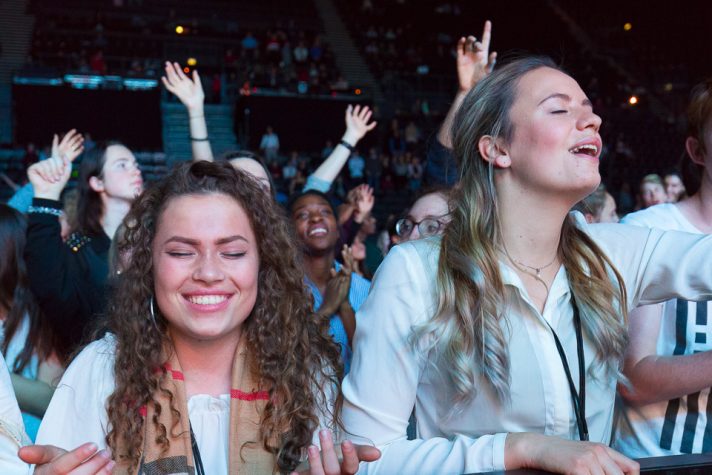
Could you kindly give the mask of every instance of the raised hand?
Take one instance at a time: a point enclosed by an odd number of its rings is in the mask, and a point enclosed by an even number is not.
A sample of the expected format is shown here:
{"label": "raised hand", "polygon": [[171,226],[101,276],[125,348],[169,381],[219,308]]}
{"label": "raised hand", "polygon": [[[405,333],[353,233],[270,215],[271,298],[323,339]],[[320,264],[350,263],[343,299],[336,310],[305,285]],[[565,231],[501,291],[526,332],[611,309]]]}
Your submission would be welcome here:
{"label": "raised hand", "polygon": [[485,22],[482,34],[481,41],[479,41],[473,36],[463,37],[458,41],[457,48],[457,69],[459,88],[460,92],[467,92],[479,81],[493,70],[496,60],[497,52],[489,52],[491,37],[491,23],[489,20]]}
{"label": "raised hand", "polygon": [[322,304],[317,313],[323,317],[328,318],[337,312],[343,303],[348,301],[353,265],[353,258],[350,253],[348,246],[344,245],[342,251],[342,256],[344,256],[344,264],[338,272],[334,269],[331,269],[331,277],[326,286],[323,297]]}
{"label": "raised hand", "polygon": [[31,445],[20,449],[18,455],[24,462],[36,465],[34,474],[39,475],[110,475],[115,464],[105,450],[97,451],[97,446],[92,443],[87,443],[69,452],[60,448],[49,445]]}
{"label": "raised hand", "polygon": [[373,188],[365,184],[362,184],[357,187],[355,206],[355,213],[354,220],[359,223],[363,222],[363,221],[371,211],[373,208],[375,201]]}
{"label": "raised hand", "polygon": [[27,171],[29,181],[33,185],[35,197],[47,199],[58,200],[62,191],[66,185],[71,174],[71,163],[68,157],[61,158],[52,156],[51,158],[35,163]]}
{"label": "raised hand", "polygon": [[71,163],[83,152],[84,148],[83,144],[84,140],[83,136],[74,129],[72,129],[64,135],[60,141],[57,133],[53,136],[51,152],[52,157],[61,158],[66,157]]}
{"label": "raised hand", "polygon": [[198,71],[193,70],[192,76],[192,80],[185,74],[178,63],[165,62],[165,75],[161,78],[164,85],[168,91],[175,95],[188,110],[191,115],[195,112],[202,112],[205,97]]}
{"label": "raised hand", "polygon": [[375,128],[378,123],[374,121],[369,123],[372,113],[369,107],[357,105],[356,106],[348,105],[345,114],[346,130],[343,139],[351,145],[355,145],[367,133]]}
{"label": "raised hand", "polygon": [[360,462],[371,462],[380,458],[381,454],[377,448],[371,446],[361,445],[356,445],[349,441],[346,441],[340,444],[340,451],[334,445],[330,431],[321,431],[319,435],[321,448],[321,452],[317,446],[310,446],[307,451],[309,467],[293,473],[290,475],[349,475],[356,474],[358,470]]}

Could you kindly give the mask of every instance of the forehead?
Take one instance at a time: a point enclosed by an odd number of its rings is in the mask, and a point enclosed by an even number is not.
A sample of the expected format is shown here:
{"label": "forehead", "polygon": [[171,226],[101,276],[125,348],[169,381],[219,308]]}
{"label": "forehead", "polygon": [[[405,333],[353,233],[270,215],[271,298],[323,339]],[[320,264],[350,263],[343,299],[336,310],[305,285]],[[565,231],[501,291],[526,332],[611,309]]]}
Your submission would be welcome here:
{"label": "forehead", "polygon": [[158,221],[156,235],[180,235],[186,237],[211,239],[239,234],[253,236],[252,227],[247,212],[233,197],[220,193],[201,195],[183,195],[170,200],[161,214]]}
{"label": "forehead", "polygon": [[449,210],[447,201],[441,193],[432,193],[423,196],[416,201],[408,212],[408,215],[415,220],[419,221],[428,216],[437,217],[447,214]]}
{"label": "forehead", "polygon": [[122,145],[112,145],[107,148],[105,154],[105,163],[113,163],[120,160],[125,159],[135,161],[135,157],[133,153],[126,147]]}
{"label": "forehead", "polygon": [[307,194],[297,199],[294,203],[292,207],[293,212],[301,208],[316,206],[322,206],[326,207],[331,208],[330,203],[320,196],[312,194]]}
{"label": "forehead", "polygon": [[517,90],[517,96],[515,100],[515,107],[518,105],[525,105],[531,107],[536,107],[545,99],[553,94],[564,94],[569,96],[574,101],[578,103],[586,99],[586,95],[575,80],[570,76],[558,70],[547,67],[541,67],[528,72],[521,77],[518,83]]}

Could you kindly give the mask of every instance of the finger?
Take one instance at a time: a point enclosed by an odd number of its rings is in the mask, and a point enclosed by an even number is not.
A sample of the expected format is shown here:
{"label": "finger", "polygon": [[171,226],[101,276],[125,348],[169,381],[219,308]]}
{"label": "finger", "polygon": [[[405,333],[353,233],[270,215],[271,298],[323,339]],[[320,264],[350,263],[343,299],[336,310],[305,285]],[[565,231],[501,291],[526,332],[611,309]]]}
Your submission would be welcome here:
{"label": "finger", "polygon": [[361,107],[360,105],[356,105],[353,110],[353,116],[358,117],[361,109]]}
{"label": "finger", "polygon": [[611,458],[624,473],[637,475],[640,471],[640,467],[639,463],[627,457],[620,453],[615,450],[608,448],[608,454]]}
{"label": "finger", "polygon": [[175,83],[178,79],[177,73],[174,67],[173,63],[167,62],[166,61],[166,65],[165,69],[167,76],[168,80],[172,83]]}
{"label": "finger", "polygon": [[[18,454],[19,458],[25,462],[31,464],[42,464],[49,463],[50,461],[66,452],[66,451],[57,447],[49,445],[29,445],[19,449]],[[93,444],[86,444],[75,450],[78,450],[86,446],[88,458],[97,449]]]}
{"label": "finger", "polygon": [[96,475],[112,475],[114,467],[116,465],[114,461],[110,460],[106,466],[99,471]]}
{"label": "finger", "polygon": [[179,81],[182,81],[187,79],[187,77],[183,71],[179,63],[175,62],[174,65],[174,69],[176,73],[176,76]]}
{"label": "finger", "polygon": [[308,456],[308,460],[310,467],[310,475],[324,475],[324,469],[323,469],[320,455],[319,450],[316,446],[312,445],[307,449]]}
{"label": "finger", "polygon": [[109,453],[105,450],[100,451],[90,459],[84,462],[72,472],[72,475],[95,475],[99,473],[112,473],[106,470],[110,464],[113,465],[113,461],[111,461]]}
{"label": "finger", "polygon": [[52,144],[52,150],[53,152],[57,150],[59,142],[58,135],[56,134],[53,135]]}
{"label": "finger", "polygon": [[197,70],[193,70],[193,81],[196,85],[201,87],[202,89],[202,84]]}
{"label": "finger", "polygon": [[165,77],[161,77],[161,79],[164,85],[168,91],[175,94],[175,88],[171,82]]}
{"label": "finger", "polygon": [[489,48],[491,39],[491,32],[492,26],[491,21],[487,20],[484,25],[482,36],[482,41],[483,49],[488,52]]}
{"label": "finger", "polygon": [[371,462],[377,460],[382,456],[380,450],[375,447],[366,445],[355,445],[359,461]]}
{"label": "finger", "polygon": [[363,118],[363,122],[367,124],[372,115],[372,111],[369,110],[365,116]]}
{"label": "finger", "polygon": [[496,52],[492,52],[489,56],[487,65],[486,67],[488,72],[492,72],[494,68],[496,62],[497,54]]}
{"label": "finger", "polygon": [[376,127],[377,123],[378,122],[374,121],[366,127],[366,131],[370,131],[374,129]]}
{"label": "finger", "polygon": [[359,465],[359,461],[356,449],[351,441],[346,441],[341,444],[343,460],[341,464],[341,473],[351,475],[357,473]]}
{"label": "finger", "polygon": [[327,430],[320,430],[319,436],[321,447],[321,457],[323,464],[324,472],[329,475],[338,475],[340,472],[340,465],[333,443],[331,432]]}

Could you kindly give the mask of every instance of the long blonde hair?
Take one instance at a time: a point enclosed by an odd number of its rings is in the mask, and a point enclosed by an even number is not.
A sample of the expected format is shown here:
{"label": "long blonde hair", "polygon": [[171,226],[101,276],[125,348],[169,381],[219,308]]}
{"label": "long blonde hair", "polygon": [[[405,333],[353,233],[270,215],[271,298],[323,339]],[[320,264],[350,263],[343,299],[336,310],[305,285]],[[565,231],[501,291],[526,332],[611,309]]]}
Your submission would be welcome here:
{"label": "long blonde hair", "polygon": [[[483,378],[502,402],[509,401],[510,365],[508,346],[505,290],[499,268],[499,249],[502,243],[492,165],[487,163],[479,154],[478,143],[481,136],[488,135],[509,142],[514,134],[509,114],[515,99],[520,78],[528,72],[543,67],[559,69],[549,58],[531,57],[512,62],[484,78],[466,97],[454,121],[452,130],[453,151],[460,168],[460,180],[453,193],[451,205],[452,220],[443,235],[437,274],[438,307],[434,316],[415,331],[415,342],[427,342],[427,350],[435,350],[450,364],[444,369],[456,390],[456,403],[462,403],[476,397],[478,378]],[[580,310],[584,334],[596,348],[596,361],[617,377],[627,340],[625,328],[626,312],[626,291],[622,278],[610,261],[590,237],[576,227],[570,215],[565,221],[561,230],[560,257],[567,272],[571,290]]]}

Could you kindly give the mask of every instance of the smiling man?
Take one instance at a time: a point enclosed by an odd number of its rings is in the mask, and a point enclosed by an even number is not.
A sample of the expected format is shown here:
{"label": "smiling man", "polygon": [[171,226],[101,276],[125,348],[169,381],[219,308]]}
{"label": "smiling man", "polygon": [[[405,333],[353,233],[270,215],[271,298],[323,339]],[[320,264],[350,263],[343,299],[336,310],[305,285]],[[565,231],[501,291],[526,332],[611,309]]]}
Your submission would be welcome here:
{"label": "smiling man", "polygon": [[296,235],[302,248],[306,282],[314,298],[314,310],[319,314],[330,318],[330,333],[341,347],[345,373],[349,371],[351,355],[350,342],[356,327],[355,313],[366,299],[371,282],[350,270],[349,266],[342,267],[336,260],[336,253],[339,240],[339,228],[334,209],[326,195],[316,190],[309,190],[293,198],[289,207],[290,216],[295,227]]}

